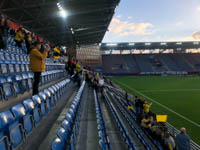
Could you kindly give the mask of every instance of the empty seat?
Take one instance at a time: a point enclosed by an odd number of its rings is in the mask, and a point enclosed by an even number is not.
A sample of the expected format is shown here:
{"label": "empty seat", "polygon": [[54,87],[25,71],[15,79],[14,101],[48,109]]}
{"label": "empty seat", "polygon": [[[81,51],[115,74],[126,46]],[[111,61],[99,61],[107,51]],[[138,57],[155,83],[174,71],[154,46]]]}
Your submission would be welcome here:
{"label": "empty seat", "polygon": [[45,106],[43,99],[41,99],[39,95],[35,95],[31,97],[33,98],[32,99],[35,105],[35,109],[38,108],[39,108],[41,116],[45,116],[46,115],[46,111]]}
{"label": "empty seat", "polygon": [[64,150],[65,146],[64,147],[64,142],[59,138],[57,137],[53,142],[51,148],[53,150]]}
{"label": "empty seat", "polygon": [[10,149],[10,145],[9,141],[8,136],[5,136],[3,132],[0,132],[0,149],[3,150],[9,150]]}
{"label": "empty seat", "polygon": [[[48,96],[43,92],[41,92],[38,94],[41,99],[41,101],[43,101],[45,105],[46,111],[47,112],[48,111],[49,112],[51,108],[50,103],[49,96]],[[48,92],[47,94],[49,94]]]}
{"label": "empty seat", "polygon": [[16,147],[20,145],[19,144],[23,141],[24,137],[23,128],[22,124],[21,124],[16,120],[15,119],[11,112],[8,110],[7,110],[3,112],[0,112],[0,130],[3,131],[4,131],[4,135],[8,137],[9,141],[13,144],[11,145],[12,149],[18,148]]}
{"label": "empty seat", "polygon": [[0,77],[0,86],[1,88],[5,99],[7,99],[14,96],[14,94],[12,89],[12,85],[9,81],[8,83],[5,77]]}
{"label": "empty seat", "polygon": [[61,127],[58,131],[57,136],[65,142],[67,139],[69,135],[69,131],[64,129],[64,128]]}
{"label": "empty seat", "polygon": [[34,101],[33,103],[32,99],[28,99],[23,101],[23,105],[25,106],[27,113],[31,114],[33,116],[34,124],[35,125],[37,125],[39,123],[40,119],[40,113],[38,107],[35,108]]}
{"label": "empty seat", "polygon": [[11,109],[11,110],[17,120],[19,120],[20,123],[22,123],[25,130],[25,134],[28,135],[31,131],[33,129],[33,125],[32,116],[30,113],[25,113],[27,112],[25,108],[22,104],[20,104],[13,106]]}

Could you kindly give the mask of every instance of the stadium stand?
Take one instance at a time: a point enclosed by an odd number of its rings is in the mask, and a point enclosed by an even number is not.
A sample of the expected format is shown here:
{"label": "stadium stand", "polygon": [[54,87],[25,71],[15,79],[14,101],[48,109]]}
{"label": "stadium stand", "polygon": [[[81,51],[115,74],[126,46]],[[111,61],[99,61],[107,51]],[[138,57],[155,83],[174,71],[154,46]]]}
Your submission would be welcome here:
{"label": "stadium stand", "polygon": [[[200,62],[198,61],[199,59],[199,54],[191,53],[182,53],[178,54],[174,53],[176,54],[120,54],[122,55],[116,54],[112,54],[102,55],[102,69],[104,74],[107,75],[131,75],[145,73],[156,73],[160,74],[166,72],[181,72],[194,73],[199,71],[199,66]],[[153,56],[154,59],[150,58]],[[123,61],[119,61],[122,60],[123,58]],[[156,60],[157,62],[154,61]]]}

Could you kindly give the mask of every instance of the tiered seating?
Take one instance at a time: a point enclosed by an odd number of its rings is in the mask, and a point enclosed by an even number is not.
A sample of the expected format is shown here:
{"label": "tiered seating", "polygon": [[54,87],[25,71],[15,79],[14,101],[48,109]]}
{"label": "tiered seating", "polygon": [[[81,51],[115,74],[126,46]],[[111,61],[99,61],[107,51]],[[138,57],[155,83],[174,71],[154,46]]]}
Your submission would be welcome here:
{"label": "tiered seating", "polygon": [[85,81],[84,80],[76,96],[73,101],[73,102],[70,107],[70,108],[67,113],[65,118],[62,123],[61,127],[58,131],[57,133],[57,137],[55,139],[52,143],[52,150],[59,150],[70,149],[74,149],[76,143],[76,139],[79,131],[81,112],[82,102],[83,102],[81,97],[84,89],[85,83]]}
{"label": "tiered seating", "polygon": [[96,111],[97,124],[99,139],[100,137],[99,143],[102,150],[111,150],[111,145],[110,147],[109,139],[106,128],[102,113],[98,98],[95,89],[94,91],[94,96]]}
{"label": "tiered seating", "polygon": [[[154,144],[159,150],[163,150],[163,149],[160,143],[155,139],[153,139],[151,135],[141,126],[139,122],[137,122],[136,115],[133,111],[129,110],[127,106],[128,106],[125,101],[124,101],[120,99],[118,99],[118,103],[122,106],[120,107],[124,107],[122,108],[127,111],[127,112],[136,122],[147,136]],[[114,93],[115,91],[115,94],[119,96],[123,99],[123,97],[120,93],[113,90]]]}
{"label": "tiered seating", "polygon": [[[122,107],[121,106],[118,101],[120,100],[118,99],[114,101],[116,104],[116,105],[122,114],[125,119],[126,119],[128,123],[135,133],[140,141],[141,141],[144,146],[147,150],[153,150],[150,144],[148,144],[146,140],[142,135],[139,130],[138,130],[134,124],[131,120],[130,118],[125,111],[126,110]],[[111,94],[110,96],[112,96]]]}
{"label": "tiered seating", "polygon": [[[13,41],[13,37],[9,36],[7,40],[7,49],[2,50],[1,48],[0,53],[0,101],[2,100],[6,100],[19,94],[23,94],[24,92],[29,90],[32,89],[33,75],[33,74],[29,69],[29,55],[25,54],[25,48],[19,48],[15,46],[12,45],[14,45]],[[42,72],[42,79],[39,85],[43,85],[51,81],[53,81],[59,79],[65,75],[65,65],[62,59],[62,61],[58,60],[56,61],[52,60],[54,59],[46,58],[45,65],[46,63],[46,72]]]}
{"label": "tiered seating", "polygon": [[37,95],[34,95],[32,98],[24,100],[21,104],[18,104],[7,110],[0,112],[0,149],[2,150],[15,149],[19,147],[26,139],[26,138],[37,124],[39,123],[41,119],[45,117],[47,113],[51,110],[51,108],[57,104],[60,99],[60,97],[66,92],[66,88],[67,84],[71,81],[68,79],[66,79],[62,81],[41,92]]}
{"label": "tiered seating", "polygon": [[110,109],[110,111],[111,111],[118,126],[125,142],[131,150],[136,150],[136,148],[133,143],[133,142],[130,137],[128,133],[127,129],[126,129],[124,124],[119,117],[118,113],[117,112],[112,105],[106,93],[104,93],[105,98],[108,105]]}

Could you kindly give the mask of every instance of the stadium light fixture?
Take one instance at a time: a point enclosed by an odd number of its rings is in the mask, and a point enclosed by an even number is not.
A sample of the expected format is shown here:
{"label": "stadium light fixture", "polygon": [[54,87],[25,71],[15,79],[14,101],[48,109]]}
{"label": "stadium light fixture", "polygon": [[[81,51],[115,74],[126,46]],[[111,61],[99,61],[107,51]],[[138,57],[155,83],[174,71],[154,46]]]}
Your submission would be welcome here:
{"label": "stadium light fixture", "polygon": [[163,42],[161,43],[159,44],[161,45],[167,45],[167,43]]}
{"label": "stadium light fixture", "polygon": [[136,45],[134,44],[136,43],[130,43],[127,45],[132,46]]}
{"label": "stadium light fixture", "polygon": [[106,46],[117,46],[117,44],[115,43],[107,43]]}
{"label": "stadium light fixture", "polygon": [[178,42],[175,44],[179,45],[182,45],[182,42]]}
{"label": "stadium light fixture", "polygon": [[198,42],[193,42],[194,45],[198,45],[200,43]]}
{"label": "stadium light fixture", "polygon": [[60,10],[59,12],[61,17],[62,16],[64,18],[66,18],[68,15],[66,11],[64,10]]}
{"label": "stadium light fixture", "polygon": [[146,46],[151,45],[151,43],[145,43]]}

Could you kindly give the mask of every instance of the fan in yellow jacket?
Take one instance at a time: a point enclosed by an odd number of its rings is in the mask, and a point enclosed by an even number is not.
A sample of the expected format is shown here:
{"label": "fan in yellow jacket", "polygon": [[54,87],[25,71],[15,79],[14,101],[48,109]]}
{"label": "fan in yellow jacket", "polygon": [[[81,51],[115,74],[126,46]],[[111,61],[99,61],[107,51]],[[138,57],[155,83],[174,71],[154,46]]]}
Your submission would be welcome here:
{"label": "fan in yellow jacket", "polygon": [[38,94],[39,90],[38,92],[39,84],[40,80],[41,72],[45,72],[45,58],[46,58],[48,54],[49,48],[45,48],[43,53],[40,52],[41,47],[41,43],[39,42],[35,42],[34,44],[34,48],[31,50],[30,55],[30,63],[29,67],[30,69],[34,74],[33,91],[33,95]]}
{"label": "fan in yellow jacket", "polygon": [[21,28],[16,32],[16,34],[14,39],[16,43],[16,44],[18,47],[22,47],[22,45],[21,45],[23,41],[24,43],[24,33]]}

